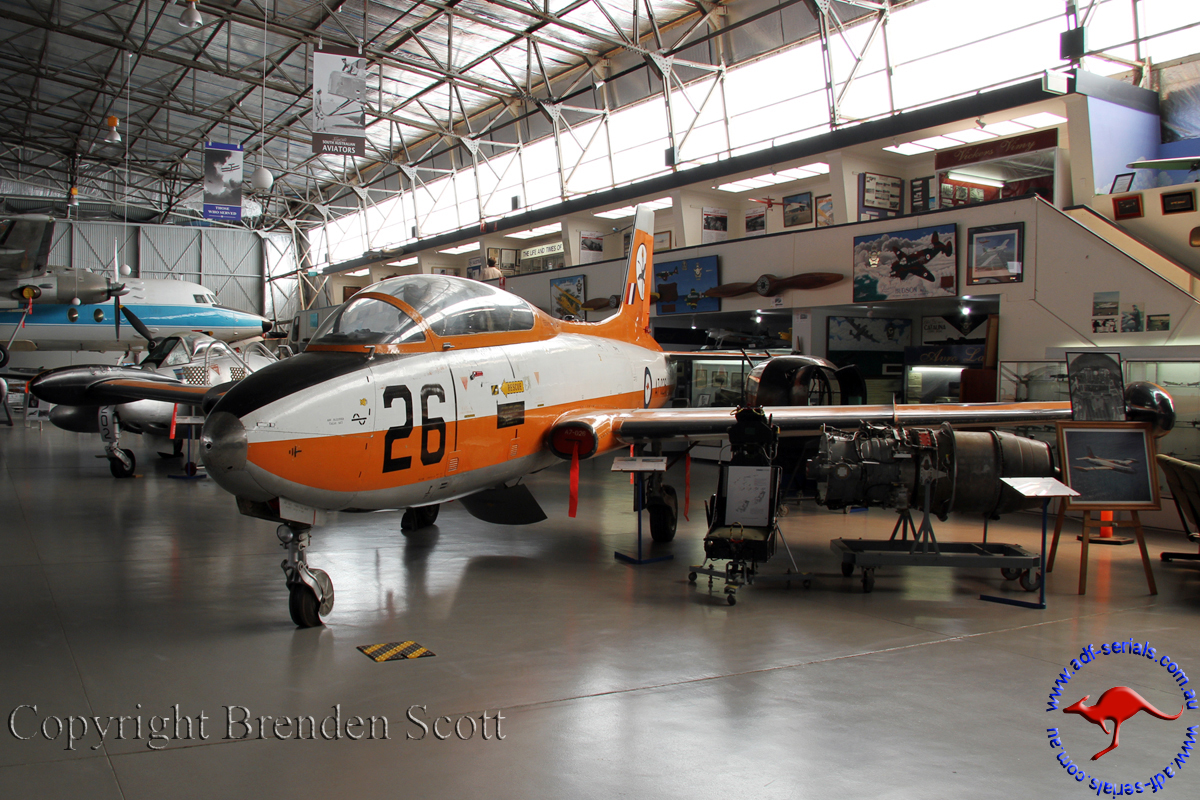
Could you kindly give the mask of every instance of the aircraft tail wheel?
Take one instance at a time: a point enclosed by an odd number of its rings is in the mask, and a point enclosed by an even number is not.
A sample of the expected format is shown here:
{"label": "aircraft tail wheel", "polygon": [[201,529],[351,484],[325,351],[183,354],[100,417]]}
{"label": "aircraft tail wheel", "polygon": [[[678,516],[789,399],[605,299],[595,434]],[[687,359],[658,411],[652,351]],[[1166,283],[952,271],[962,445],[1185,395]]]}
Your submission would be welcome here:
{"label": "aircraft tail wheel", "polygon": [[109,459],[110,471],[115,478],[129,478],[133,476],[136,466],[136,460],[133,452],[127,448],[120,451],[125,455],[128,460],[128,467],[121,459],[114,457]]}
{"label": "aircraft tail wheel", "polygon": [[304,584],[298,584],[291,587],[289,599],[289,609],[292,620],[300,628],[316,627],[322,624],[319,613],[320,604],[311,588]]}
{"label": "aircraft tail wheel", "polygon": [[7,365],[10,359],[10,355],[7,346],[0,344],[0,369]]}
{"label": "aircraft tail wheel", "polygon": [[661,499],[656,498],[656,502],[648,504],[647,509],[649,513],[651,534],[653,541],[658,542],[671,542],[675,536],[677,524],[677,497],[675,489],[668,485],[663,485]]}

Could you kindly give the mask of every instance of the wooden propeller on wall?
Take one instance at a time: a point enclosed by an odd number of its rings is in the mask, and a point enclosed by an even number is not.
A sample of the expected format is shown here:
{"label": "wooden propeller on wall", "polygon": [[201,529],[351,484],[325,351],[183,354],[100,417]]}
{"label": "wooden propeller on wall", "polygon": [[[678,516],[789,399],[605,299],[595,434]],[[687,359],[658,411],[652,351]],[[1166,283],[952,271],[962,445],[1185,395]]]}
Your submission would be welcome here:
{"label": "wooden propeller on wall", "polygon": [[839,273],[817,272],[810,272],[784,278],[769,274],[762,275],[756,282],[738,282],[720,285],[707,290],[702,294],[707,297],[724,298],[738,297],[753,291],[764,297],[770,297],[790,289],[811,290],[825,287],[842,281],[845,276]]}

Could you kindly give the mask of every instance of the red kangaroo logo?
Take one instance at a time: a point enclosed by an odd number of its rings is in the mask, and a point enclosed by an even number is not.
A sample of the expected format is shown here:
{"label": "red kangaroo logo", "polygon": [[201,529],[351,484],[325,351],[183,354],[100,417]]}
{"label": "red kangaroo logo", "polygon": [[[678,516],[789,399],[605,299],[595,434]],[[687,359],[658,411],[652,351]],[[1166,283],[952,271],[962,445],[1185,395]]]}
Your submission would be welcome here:
{"label": "red kangaroo logo", "polygon": [[1080,715],[1088,721],[1101,727],[1105,733],[1109,732],[1107,724],[1110,720],[1114,722],[1112,745],[1092,756],[1090,760],[1095,760],[1118,747],[1119,728],[1123,722],[1141,711],[1163,720],[1174,720],[1180,717],[1184,709],[1172,716],[1158,710],[1134,690],[1123,686],[1117,686],[1105,691],[1093,706],[1082,705],[1091,695],[1086,695],[1075,703],[1062,709],[1064,713],[1072,713]]}

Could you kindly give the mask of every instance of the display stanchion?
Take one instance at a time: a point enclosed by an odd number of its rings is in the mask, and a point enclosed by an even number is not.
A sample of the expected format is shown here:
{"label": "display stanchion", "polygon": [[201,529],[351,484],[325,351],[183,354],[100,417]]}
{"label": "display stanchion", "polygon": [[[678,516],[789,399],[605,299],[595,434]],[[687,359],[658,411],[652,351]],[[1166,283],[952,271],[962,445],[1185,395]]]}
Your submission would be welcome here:
{"label": "display stanchion", "polygon": [[614,558],[627,564],[639,565],[670,560],[674,558],[673,554],[643,558],[642,537],[643,525],[642,521],[644,473],[665,472],[667,467],[667,457],[618,457],[614,460],[611,470],[617,472],[629,472],[634,479],[635,493],[635,514],[637,518],[637,557],[614,551]]}

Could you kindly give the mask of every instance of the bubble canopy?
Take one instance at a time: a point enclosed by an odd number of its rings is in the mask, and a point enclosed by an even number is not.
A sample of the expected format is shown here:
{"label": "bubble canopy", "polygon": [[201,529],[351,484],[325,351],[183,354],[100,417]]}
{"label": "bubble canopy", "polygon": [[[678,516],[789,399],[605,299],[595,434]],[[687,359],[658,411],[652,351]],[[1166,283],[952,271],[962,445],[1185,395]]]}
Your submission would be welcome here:
{"label": "bubble canopy", "polygon": [[[389,279],[367,287],[327,319],[314,335],[310,345],[402,345],[426,341],[426,331],[438,337],[445,337],[497,332],[527,331],[533,329],[535,317],[532,307],[522,299],[480,282],[445,275],[414,275]],[[418,317],[413,317],[404,306],[412,309]],[[386,298],[394,298],[401,303],[394,304]]]}

